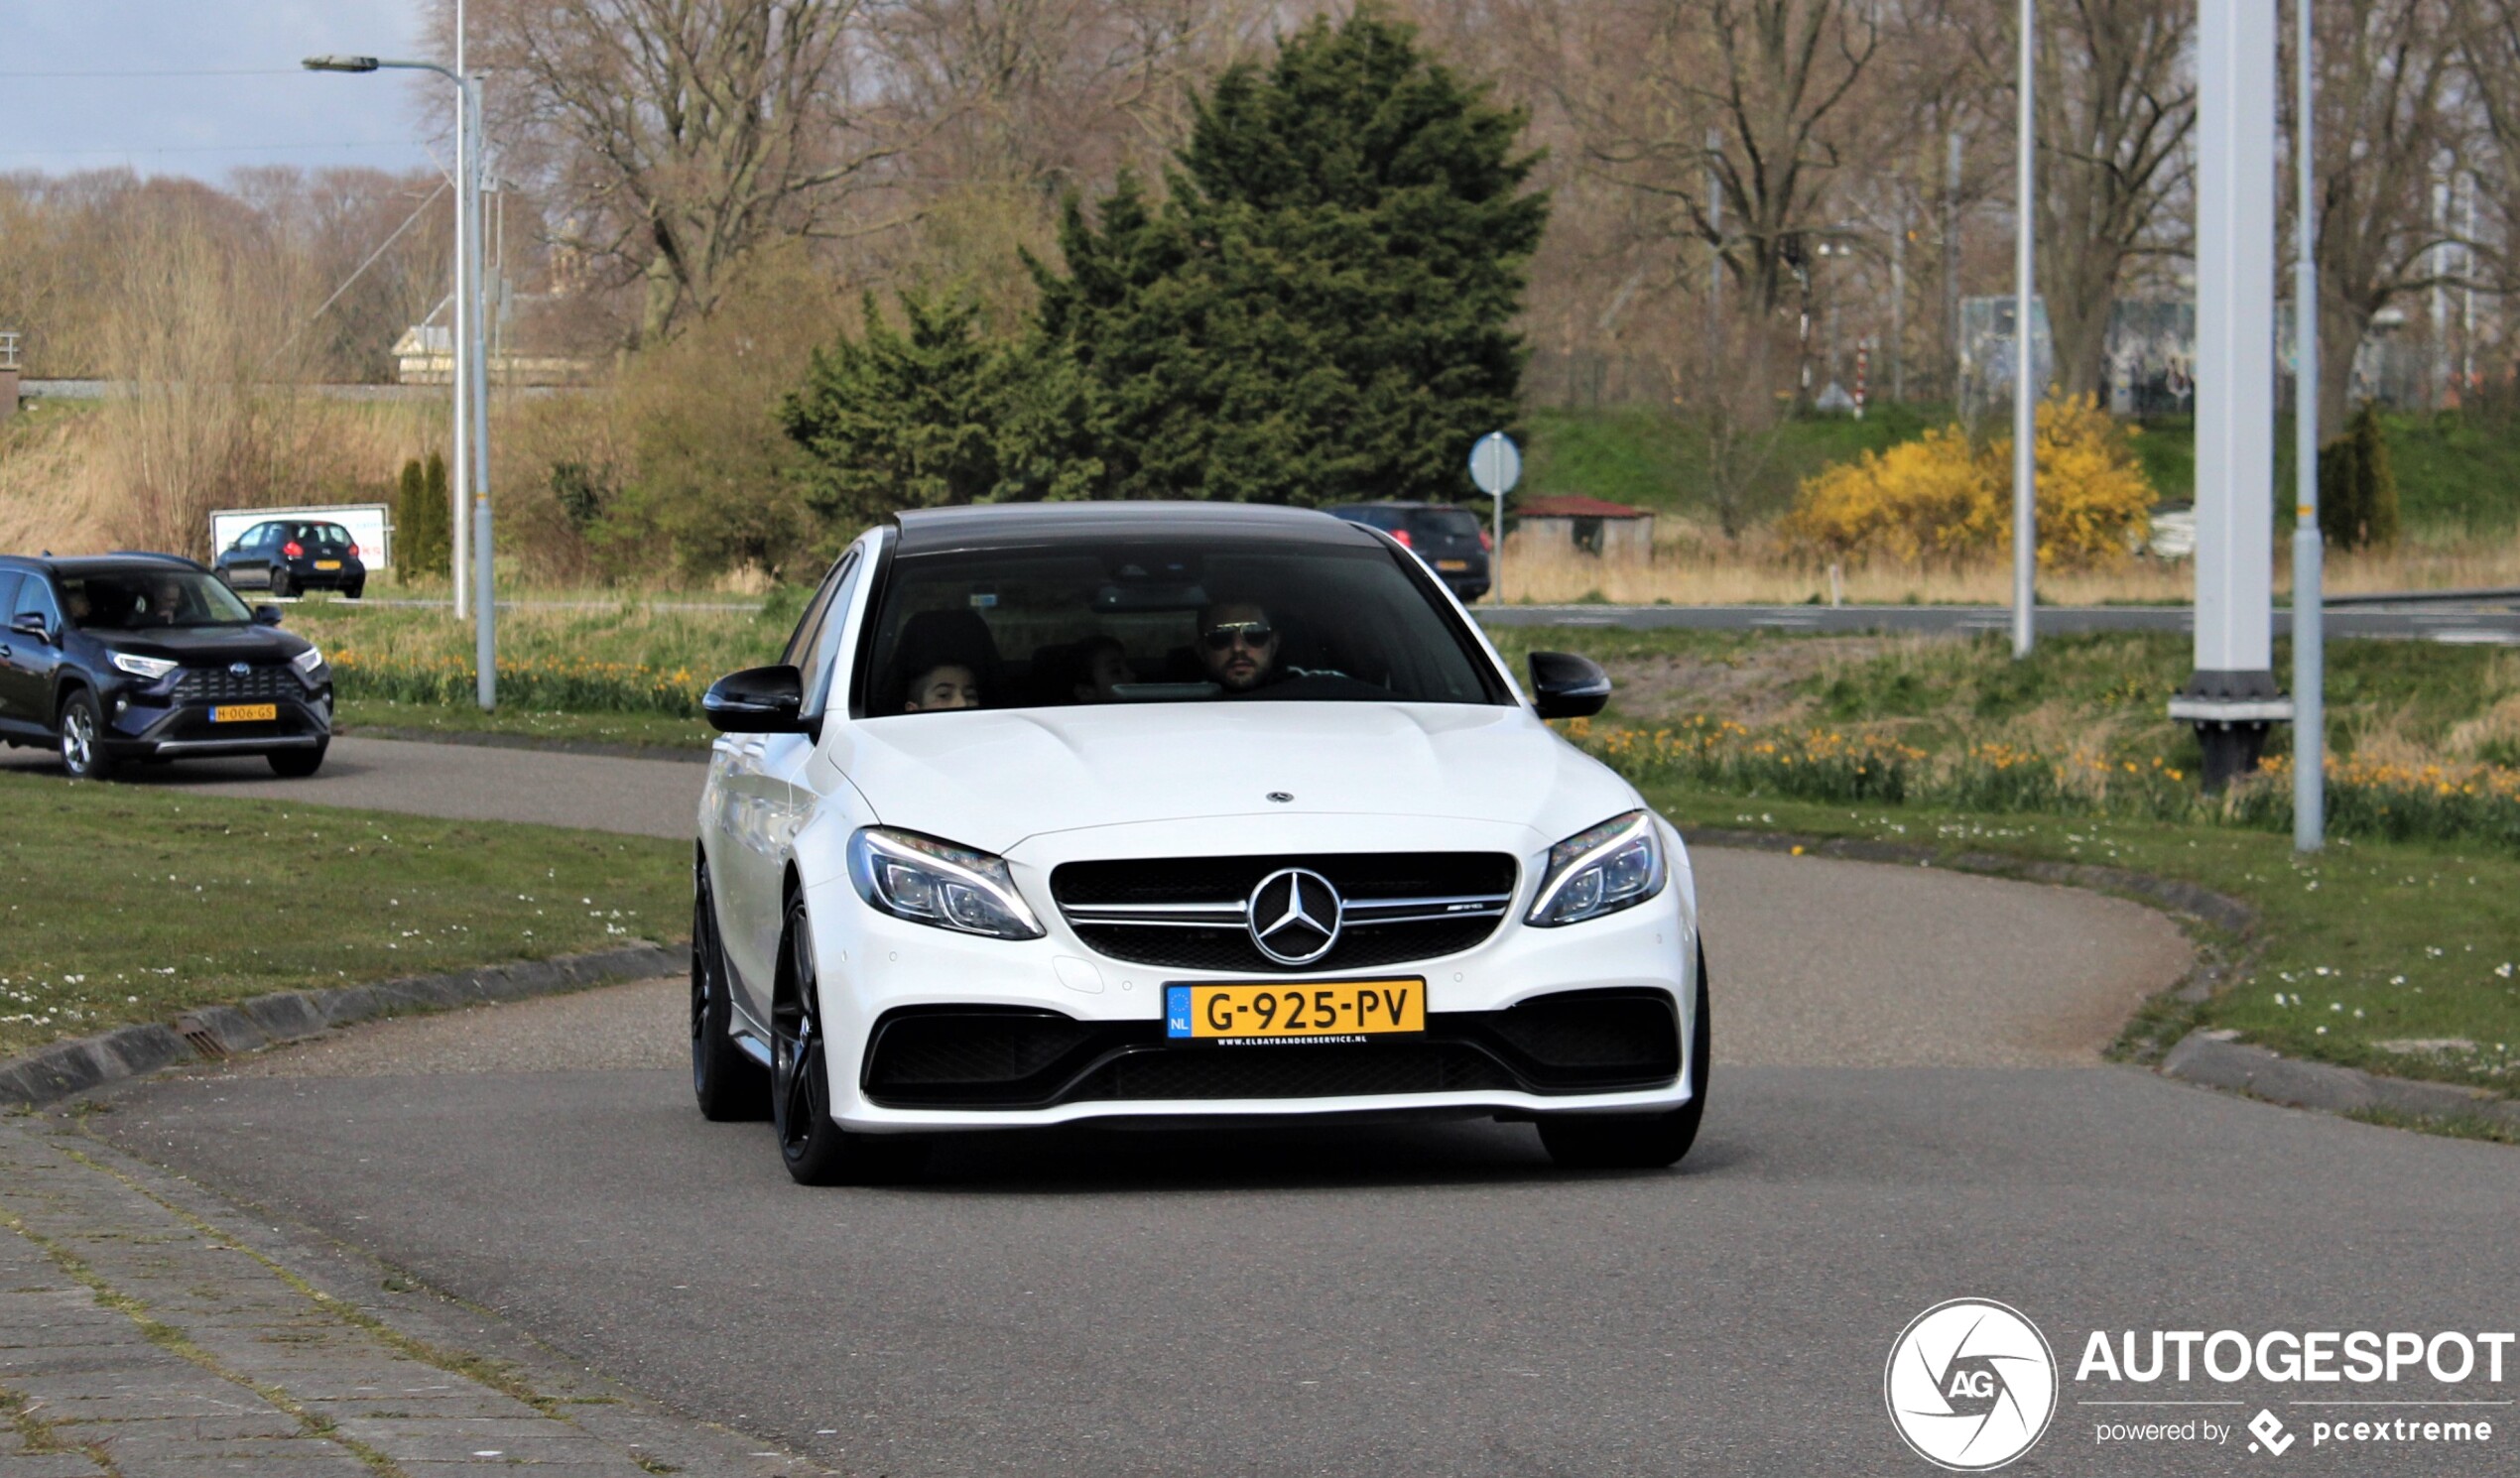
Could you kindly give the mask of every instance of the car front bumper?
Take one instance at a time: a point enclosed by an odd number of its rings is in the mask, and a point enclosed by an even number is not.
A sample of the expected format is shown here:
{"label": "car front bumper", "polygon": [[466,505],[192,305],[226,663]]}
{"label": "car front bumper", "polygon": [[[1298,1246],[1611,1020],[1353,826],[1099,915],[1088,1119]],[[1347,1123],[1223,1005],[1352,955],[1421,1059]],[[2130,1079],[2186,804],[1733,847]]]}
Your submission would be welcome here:
{"label": "car front bumper", "polygon": [[[1337,1117],[1516,1117],[1583,1111],[1659,1112],[1686,1103],[1700,1074],[1685,1059],[1694,1025],[1697,956],[1694,891],[1684,850],[1666,826],[1672,878],[1658,897],[1618,914],[1556,929],[1524,925],[1548,846],[1523,827],[1392,817],[1415,850],[1510,851],[1523,861],[1511,911],[1484,942],[1457,953],[1361,970],[1247,974],[1129,963],[1088,948],[1051,904],[1048,874],[1058,863],[1087,857],[1176,856],[1217,851],[1213,829],[1175,826],[1106,828],[1031,841],[1008,856],[1018,884],[1048,931],[1043,939],[1012,941],[965,935],[894,919],[865,905],[845,878],[810,886],[807,901],[819,976],[833,1118],[847,1130],[877,1132],[1035,1127],[1089,1121],[1211,1121]],[[1421,977],[1429,1028],[1424,1036],[1337,1044],[1226,1046],[1175,1043],[1164,1036],[1165,986],[1240,980],[1277,984]],[[1533,1057],[1531,1019],[1577,1003],[1616,1002],[1631,1027],[1652,1007],[1668,1025],[1649,1072],[1627,1065],[1591,1074]],[[909,1092],[881,1039],[906,1023],[992,1016],[1035,1025],[1068,1044],[1021,1086],[1010,1086],[971,1045],[940,1037],[928,1044],[931,1081]],[[1237,824],[1231,851],[1291,855],[1356,847],[1357,819],[1288,816]],[[934,1080],[959,1071],[985,1086],[959,1094]],[[1183,1083],[1186,1096],[1160,1096],[1166,1083]]]}
{"label": "car front bumper", "polygon": [[122,759],[167,759],[260,753],[317,747],[328,743],[332,716],[332,691],[328,683],[311,692],[268,699],[276,715],[269,721],[219,722],[211,715],[219,703],[174,698],[164,693],[125,691],[108,698],[105,728],[98,741],[107,752]]}

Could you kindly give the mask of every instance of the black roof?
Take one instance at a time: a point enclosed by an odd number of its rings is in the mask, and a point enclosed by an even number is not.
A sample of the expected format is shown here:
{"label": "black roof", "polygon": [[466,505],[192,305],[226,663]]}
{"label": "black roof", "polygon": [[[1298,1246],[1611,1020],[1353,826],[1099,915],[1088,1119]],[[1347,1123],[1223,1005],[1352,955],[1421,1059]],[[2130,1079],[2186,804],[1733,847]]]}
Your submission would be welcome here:
{"label": "black roof", "polygon": [[206,572],[206,567],[186,556],[151,552],[116,552],[110,554],[65,556],[0,554],[0,567],[45,570],[62,575],[75,575],[141,568],[177,568]]}
{"label": "black roof", "polygon": [[976,505],[902,511],[894,516],[901,532],[896,554],[913,555],[955,551],[1120,540],[1243,538],[1266,543],[1357,547],[1376,544],[1373,537],[1348,522],[1318,510],[1228,502],[1112,501]]}

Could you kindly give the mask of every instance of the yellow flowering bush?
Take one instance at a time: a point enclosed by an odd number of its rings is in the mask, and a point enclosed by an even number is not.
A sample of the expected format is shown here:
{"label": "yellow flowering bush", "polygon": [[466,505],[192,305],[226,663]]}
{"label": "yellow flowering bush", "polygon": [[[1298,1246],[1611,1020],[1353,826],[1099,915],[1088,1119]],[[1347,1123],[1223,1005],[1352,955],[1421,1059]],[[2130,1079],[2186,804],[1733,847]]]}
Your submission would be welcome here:
{"label": "yellow flowering bush", "polygon": [[[1780,528],[1797,545],[1831,556],[1858,559],[1879,556],[1909,563],[1963,559],[1996,550],[2010,529],[2012,438],[2004,435],[1977,447],[1956,425],[1848,463],[1838,463],[1806,480]],[[2101,411],[2094,397],[2056,397],[2037,408],[2038,560],[2043,567],[2081,567],[2125,557],[2156,497],[2133,452],[2131,432]]]}

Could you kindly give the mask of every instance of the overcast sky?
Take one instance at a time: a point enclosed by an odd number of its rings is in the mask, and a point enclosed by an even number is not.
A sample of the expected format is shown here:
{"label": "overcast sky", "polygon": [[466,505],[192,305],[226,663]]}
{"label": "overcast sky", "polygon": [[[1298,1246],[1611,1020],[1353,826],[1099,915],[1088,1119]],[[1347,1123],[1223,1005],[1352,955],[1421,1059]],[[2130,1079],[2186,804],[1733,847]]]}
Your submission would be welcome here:
{"label": "overcast sky", "polygon": [[0,172],[76,170],[128,166],[145,175],[189,175],[217,182],[237,166],[282,163],[311,167],[351,164],[397,170],[427,167],[437,127],[423,120],[421,95],[407,76],[304,73],[296,63],[313,53],[413,56],[420,27],[421,0],[0,0]]}

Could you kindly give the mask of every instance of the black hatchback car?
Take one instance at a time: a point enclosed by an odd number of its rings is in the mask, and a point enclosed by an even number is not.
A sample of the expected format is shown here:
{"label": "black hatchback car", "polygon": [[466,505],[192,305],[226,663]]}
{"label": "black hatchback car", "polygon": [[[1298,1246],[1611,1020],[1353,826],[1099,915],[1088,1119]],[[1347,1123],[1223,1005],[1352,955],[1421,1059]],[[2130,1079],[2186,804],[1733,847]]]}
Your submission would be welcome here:
{"label": "black hatchback car", "polygon": [[165,554],[121,554],[102,557],[0,557],[0,738],[10,746],[55,747],[71,776],[103,780],[122,762],[261,753],[280,776],[308,776],[319,769],[330,737],[333,697],[330,671],[315,644],[278,628],[278,607],[249,608],[205,567],[191,560]]}
{"label": "black hatchback car", "polygon": [[215,573],[233,589],[262,589],[278,599],[311,589],[335,589],[351,599],[361,599],[368,574],[360,549],[342,524],[288,518],[255,524],[216,556]]}
{"label": "black hatchback car", "polygon": [[1326,507],[1323,512],[1386,532],[1417,554],[1465,603],[1486,595],[1491,586],[1490,555],[1492,542],[1475,511],[1450,505],[1404,502],[1383,502]]}

